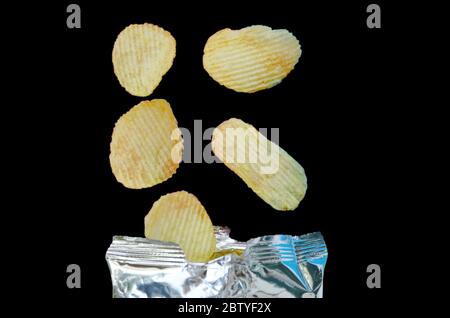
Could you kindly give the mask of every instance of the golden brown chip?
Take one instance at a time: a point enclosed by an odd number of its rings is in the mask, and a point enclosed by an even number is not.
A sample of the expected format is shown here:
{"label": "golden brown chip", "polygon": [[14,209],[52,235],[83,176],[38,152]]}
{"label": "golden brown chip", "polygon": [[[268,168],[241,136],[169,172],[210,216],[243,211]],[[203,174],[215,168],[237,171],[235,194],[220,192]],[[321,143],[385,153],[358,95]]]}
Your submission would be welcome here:
{"label": "golden brown chip", "polygon": [[130,25],[120,32],[114,44],[112,55],[112,59],[115,73],[121,85],[132,95],[144,97],[150,95],[159,84],[163,76],[172,66],[176,51],[176,41],[169,32],[155,25],[146,23],[144,24],[136,24]]}
{"label": "golden brown chip", "polygon": [[214,130],[212,140],[212,149],[216,156],[230,169],[234,172],[260,197],[267,203],[277,210],[293,210],[297,207],[304,196],[307,188],[307,180],[303,169],[299,163],[280,147],[266,138],[253,127],[239,119],[234,118],[223,122]]}
{"label": "golden brown chip", "polygon": [[154,203],[150,211],[145,218],[145,238],[178,243],[185,253],[186,259],[192,262],[208,262],[215,251],[216,245],[216,240],[212,223],[205,209],[197,198],[192,194],[185,191],[179,191],[162,196],[159,200]]}
{"label": "golden brown chip", "polygon": [[168,102],[163,99],[156,99],[141,102],[119,118],[114,128],[110,148],[110,162],[113,173],[118,181],[128,188],[139,189],[153,186],[167,180],[176,172],[182,157],[183,145],[181,135],[178,128],[176,119]]}
{"label": "golden brown chip", "polygon": [[209,38],[204,48],[203,63],[205,69],[214,80],[228,88],[236,91],[250,93],[273,87],[281,82],[295,66],[299,59],[301,52],[299,41],[288,31],[283,29],[273,30],[269,27],[260,25],[255,25],[238,30],[224,29],[216,33]]}

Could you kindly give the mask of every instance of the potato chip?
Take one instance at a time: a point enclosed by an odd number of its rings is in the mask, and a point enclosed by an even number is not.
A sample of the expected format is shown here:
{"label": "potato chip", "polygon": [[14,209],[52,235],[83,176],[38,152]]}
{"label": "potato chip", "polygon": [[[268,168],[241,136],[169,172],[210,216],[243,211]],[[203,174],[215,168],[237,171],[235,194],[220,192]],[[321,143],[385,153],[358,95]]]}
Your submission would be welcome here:
{"label": "potato chip", "polygon": [[183,142],[177,125],[177,121],[168,102],[163,99],[155,99],[150,101],[143,101],[121,116],[114,127],[110,149],[110,162],[113,173],[118,181],[126,187],[136,189],[150,187],[169,179],[175,172],[182,158]]}
{"label": "potato chip", "polygon": [[252,126],[239,119],[232,118],[222,123],[214,130],[212,140],[212,148],[215,155],[230,169],[234,172],[261,198],[275,209],[280,210],[295,210],[304,196],[307,188],[307,180],[304,170],[301,165],[279,146],[266,138]]}
{"label": "potato chip", "polygon": [[301,48],[299,42],[294,35],[284,29],[272,30],[269,26],[255,25],[238,30],[224,29],[216,33],[209,38],[204,48],[203,63],[205,69],[214,80],[228,88],[236,91],[250,93],[270,88],[280,83],[296,65],[301,55]]}
{"label": "potato chip", "polygon": [[112,55],[112,59],[115,73],[121,85],[132,95],[144,97],[151,94],[161,81],[163,76],[172,66],[176,51],[176,41],[170,33],[156,25],[146,23],[144,24],[136,24],[130,25],[120,32],[114,44]]}
{"label": "potato chip", "polygon": [[207,262],[215,252],[216,244],[216,240],[212,223],[205,209],[197,198],[192,194],[185,191],[179,191],[162,196],[159,200],[154,203],[150,211],[146,216],[144,221],[145,225],[145,238],[177,243],[184,251],[187,260],[194,262]]}

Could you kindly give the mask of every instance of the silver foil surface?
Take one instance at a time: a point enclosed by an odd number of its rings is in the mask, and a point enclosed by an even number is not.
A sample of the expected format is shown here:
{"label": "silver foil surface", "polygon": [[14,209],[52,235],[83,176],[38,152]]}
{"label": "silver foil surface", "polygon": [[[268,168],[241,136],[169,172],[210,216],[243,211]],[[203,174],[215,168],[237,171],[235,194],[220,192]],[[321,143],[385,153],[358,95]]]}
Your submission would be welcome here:
{"label": "silver foil surface", "polygon": [[215,227],[218,257],[206,263],[191,263],[186,261],[182,250],[177,244],[147,239],[122,236],[114,236],[112,243],[106,253],[106,260],[110,269],[114,298],[289,298],[293,297],[314,298],[322,298],[324,270],[327,258],[327,249],[322,235],[318,232],[300,236],[282,235],[268,235],[252,239],[245,243],[236,241],[229,237],[229,229],[222,227]]}

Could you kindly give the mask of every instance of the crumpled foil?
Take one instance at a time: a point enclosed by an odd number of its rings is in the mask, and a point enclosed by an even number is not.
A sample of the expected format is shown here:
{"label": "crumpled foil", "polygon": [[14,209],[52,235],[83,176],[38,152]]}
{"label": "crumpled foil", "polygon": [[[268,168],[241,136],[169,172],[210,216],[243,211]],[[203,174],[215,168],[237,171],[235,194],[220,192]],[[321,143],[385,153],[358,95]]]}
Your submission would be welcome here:
{"label": "crumpled foil", "polygon": [[182,250],[177,244],[147,239],[122,236],[114,236],[112,243],[106,253],[106,260],[110,269],[114,298],[281,298],[301,297],[306,298],[321,298],[323,293],[323,282],[324,270],[327,258],[327,249],[322,235],[318,232],[300,236],[282,235],[268,235],[252,239],[245,243],[237,241],[229,237],[229,229],[224,227],[215,227],[217,246],[216,258],[206,263],[192,263],[186,261]]}

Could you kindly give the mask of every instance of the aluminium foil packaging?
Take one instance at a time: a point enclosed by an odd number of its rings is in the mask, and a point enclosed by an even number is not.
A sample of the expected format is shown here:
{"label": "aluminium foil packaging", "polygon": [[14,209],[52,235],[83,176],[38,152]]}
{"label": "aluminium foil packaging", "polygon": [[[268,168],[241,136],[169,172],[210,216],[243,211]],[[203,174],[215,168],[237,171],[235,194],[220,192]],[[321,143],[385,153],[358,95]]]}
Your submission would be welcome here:
{"label": "aluminium foil packaging", "polygon": [[252,239],[246,242],[239,242],[230,238],[228,229],[223,227],[215,227],[217,243],[216,257],[207,263],[191,263],[186,261],[182,250],[178,244],[146,239],[114,235],[112,243],[105,254],[110,271],[114,298],[293,298],[321,298],[323,294],[323,285],[324,271],[328,255],[326,245],[322,236],[319,232],[299,236],[283,235],[268,235]]}

